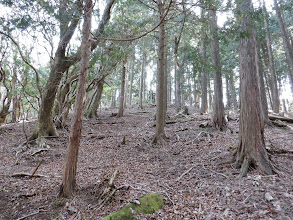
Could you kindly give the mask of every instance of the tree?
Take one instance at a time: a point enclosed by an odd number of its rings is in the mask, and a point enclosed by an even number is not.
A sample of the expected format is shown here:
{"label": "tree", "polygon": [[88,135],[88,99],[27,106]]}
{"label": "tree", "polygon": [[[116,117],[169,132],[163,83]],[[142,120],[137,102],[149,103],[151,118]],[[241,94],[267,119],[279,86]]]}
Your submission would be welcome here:
{"label": "tree", "polygon": [[[78,3],[71,5],[69,1],[61,0],[59,9],[60,21],[60,35],[58,47],[56,51],[53,63],[51,67],[49,78],[45,87],[42,94],[42,98],[38,116],[38,120],[36,124],[35,129],[33,133],[29,139],[31,140],[39,137],[48,136],[56,136],[57,134],[56,128],[54,127],[53,120],[53,111],[55,98],[57,91],[59,85],[62,78],[63,73],[71,66],[81,60],[81,49],[78,49],[76,53],[68,57],[66,55],[66,49],[69,44],[72,37],[79,22],[80,18],[80,13],[78,9]],[[106,25],[110,18],[110,13],[115,1],[116,0],[109,0],[104,10],[104,13],[98,27],[95,32],[95,36],[100,36],[103,34]],[[91,44],[91,50],[95,49],[99,42],[94,40]],[[68,8],[76,8],[76,11],[68,11],[67,12]],[[70,13],[74,13],[72,17],[70,17]]]}
{"label": "tree", "polygon": [[207,63],[206,46],[206,39],[207,41],[206,33],[206,29],[204,21],[205,19],[205,9],[202,8],[201,11],[201,15],[202,25],[201,30],[202,28],[201,37],[201,51],[202,61],[201,86],[202,91],[201,92],[201,113],[207,113],[208,109],[207,91],[208,75],[207,69],[206,67]]}
{"label": "tree", "polygon": [[117,117],[121,117],[123,116],[124,108],[124,104],[125,86],[126,72],[127,56],[125,56],[123,60],[122,69],[121,82],[120,97],[119,110],[117,116]]}
{"label": "tree", "polygon": [[78,153],[80,142],[81,133],[82,127],[82,121],[85,103],[86,87],[87,80],[89,68],[89,64],[91,49],[91,41],[90,37],[91,31],[92,4],[92,3],[92,0],[86,0],[84,7],[84,15],[83,32],[81,50],[81,67],[77,93],[75,110],[69,138],[69,144],[67,150],[64,169],[63,174],[62,183],[60,189],[59,195],[64,197],[68,197],[72,195],[75,189],[76,183],[76,177],[77,165]]}
{"label": "tree", "polygon": [[225,130],[226,128],[226,123],[224,110],[223,97],[222,81],[221,74],[220,52],[219,50],[218,29],[217,25],[216,10],[215,6],[211,6],[213,7],[210,9],[209,8],[210,24],[211,44],[212,62],[214,70],[214,100],[212,122],[212,126],[221,130]]}
{"label": "tree", "polygon": [[275,113],[279,113],[280,105],[279,93],[278,88],[276,71],[274,57],[272,47],[271,39],[271,35],[269,30],[268,19],[268,14],[266,10],[265,4],[263,5],[264,21],[266,32],[266,40],[269,58],[269,67],[272,83],[272,108]]}
{"label": "tree", "polygon": [[274,4],[277,16],[279,26],[281,31],[281,35],[283,40],[283,46],[285,51],[286,59],[289,71],[289,77],[291,84],[291,90],[293,96],[293,48],[291,44],[290,43],[290,37],[289,39],[287,28],[284,19],[282,15],[282,12],[280,8],[277,0],[274,0]]}
{"label": "tree", "polygon": [[140,109],[143,109],[143,96],[144,80],[145,76],[146,60],[146,54],[145,41],[143,38],[142,47],[142,57],[141,68],[141,72],[139,84],[139,99],[138,104]]}
{"label": "tree", "polygon": [[239,138],[239,144],[235,155],[236,165],[237,169],[241,167],[240,176],[244,176],[250,167],[254,167],[264,174],[273,174],[274,172],[265,148],[264,135],[264,122],[262,112],[259,87],[258,65],[256,47],[256,32],[254,29],[254,23],[252,19],[253,13],[253,9],[251,0],[237,0],[238,16],[240,20],[240,67],[240,115]]}
{"label": "tree", "polygon": [[[166,85],[168,85],[164,82],[165,80],[165,69],[164,65],[166,64],[165,57],[165,51],[166,53],[165,46],[165,21],[163,21],[159,27],[159,34],[158,49],[157,78],[156,76],[157,81],[156,94],[157,95],[156,100],[156,127],[155,134],[154,138],[152,142],[155,144],[159,142],[160,142],[161,139],[165,137],[165,129],[164,131],[165,123],[165,102],[164,98],[166,98]],[[167,11],[163,4],[162,0],[155,1],[157,5],[159,21],[163,20],[165,15]],[[171,6],[172,0],[170,0],[169,8]]]}

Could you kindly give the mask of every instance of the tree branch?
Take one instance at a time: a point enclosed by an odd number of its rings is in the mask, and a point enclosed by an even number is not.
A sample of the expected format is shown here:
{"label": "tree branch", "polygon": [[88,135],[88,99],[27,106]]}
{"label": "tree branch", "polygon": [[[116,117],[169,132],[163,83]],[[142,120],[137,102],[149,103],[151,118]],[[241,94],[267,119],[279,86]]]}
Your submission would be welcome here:
{"label": "tree branch", "polygon": [[115,41],[119,41],[123,42],[136,40],[141,38],[147,35],[159,27],[164,21],[171,7],[173,0],[170,0],[170,2],[168,6],[167,10],[165,14],[158,24],[150,30],[139,36],[134,37],[126,39],[109,38],[103,38],[95,36],[92,32],[92,36],[94,37],[94,39],[98,41],[99,40],[104,40]]}
{"label": "tree branch", "polygon": [[1,34],[9,38],[16,46],[19,52],[22,59],[26,64],[32,68],[36,75],[36,80],[37,88],[41,96],[42,93],[42,90],[39,84],[39,74],[35,67],[31,64],[30,63],[25,57],[23,54],[19,45],[14,39],[13,37],[8,34],[4,33],[5,32],[0,31],[0,35]]}

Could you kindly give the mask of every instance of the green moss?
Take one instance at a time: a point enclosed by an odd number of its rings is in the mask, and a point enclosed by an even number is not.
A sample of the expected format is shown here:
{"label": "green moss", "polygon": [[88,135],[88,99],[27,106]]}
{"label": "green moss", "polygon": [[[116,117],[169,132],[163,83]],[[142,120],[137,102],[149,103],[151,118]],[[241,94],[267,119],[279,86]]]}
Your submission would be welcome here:
{"label": "green moss", "polygon": [[163,197],[160,195],[156,193],[149,193],[142,197],[139,201],[140,201],[140,205],[135,204],[131,204],[126,206],[117,212],[111,214],[105,217],[104,220],[132,220],[139,219],[134,215],[137,214],[150,214],[155,212],[162,208],[163,208],[164,204]]}

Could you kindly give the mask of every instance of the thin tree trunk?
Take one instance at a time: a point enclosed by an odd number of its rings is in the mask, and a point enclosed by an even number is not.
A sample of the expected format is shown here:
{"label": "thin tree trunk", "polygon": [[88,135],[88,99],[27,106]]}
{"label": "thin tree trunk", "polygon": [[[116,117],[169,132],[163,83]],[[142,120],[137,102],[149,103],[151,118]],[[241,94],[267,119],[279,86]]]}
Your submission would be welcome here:
{"label": "thin tree trunk", "polygon": [[124,108],[124,101],[125,87],[125,83],[126,71],[127,57],[125,57],[123,61],[122,73],[121,80],[121,84],[120,97],[119,110],[117,116],[117,117],[121,117],[123,116]]}
{"label": "thin tree trunk", "polygon": [[90,38],[91,28],[92,6],[92,0],[86,0],[84,8],[84,20],[83,29],[82,44],[82,48],[81,55],[82,53],[81,64],[81,71],[79,79],[78,86],[76,101],[75,111],[70,133],[69,142],[66,155],[64,170],[63,172],[62,185],[61,184],[59,195],[65,197],[69,197],[73,194],[76,187],[76,179],[77,165],[78,153],[80,142],[81,133],[82,127],[82,121],[85,103],[86,89],[86,85],[88,76],[89,64],[91,49],[91,42]]}
{"label": "thin tree trunk", "polygon": [[139,108],[142,109],[143,109],[143,91],[144,77],[145,73],[146,59],[146,55],[144,43],[143,41],[142,57],[141,70],[140,80],[139,93]]}
{"label": "thin tree trunk", "polygon": [[234,78],[233,73],[230,73],[230,77],[229,82],[230,80],[229,84],[230,86],[231,96],[233,105],[233,109],[236,110],[238,109],[237,96],[236,90],[234,85],[235,81],[234,83]]}
{"label": "thin tree trunk", "polygon": [[208,77],[208,98],[209,96],[208,102],[209,100],[208,104],[208,108],[209,112],[212,112],[213,110],[213,93],[211,87],[211,80],[209,76]]}
{"label": "thin tree trunk", "polygon": [[88,118],[97,118],[98,116],[97,112],[100,105],[102,95],[104,84],[104,80],[100,80],[98,83],[94,98],[94,99],[90,106],[89,106],[87,114],[86,114]]}
{"label": "thin tree trunk", "polygon": [[241,167],[240,176],[245,176],[250,167],[255,167],[260,170],[261,173],[266,174],[273,174],[273,169],[271,165],[265,148],[264,135],[264,124],[260,98],[259,83],[258,67],[256,43],[256,31],[252,28],[254,27],[252,19],[253,13],[252,3],[251,0],[237,0],[237,4],[239,11],[238,17],[241,17],[240,23],[241,29],[241,33],[248,33],[240,38],[240,98],[241,102],[240,106],[240,117],[239,140],[239,144],[235,156],[237,169]]}
{"label": "thin tree trunk", "polygon": [[273,53],[271,43],[271,35],[269,30],[268,21],[268,15],[264,4],[263,9],[265,17],[264,20],[266,32],[266,39],[268,52],[269,58],[269,66],[272,84],[272,108],[275,113],[279,113],[280,105],[279,93],[278,88],[276,72]]}
{"label": "thin tree trunk", "polygon": [[284,20],[282,14],[281,10],[278,4],[277,0],[274,0],[274,4],[277,16],[278,22],[280,28],[283,41],[283,44],[285,52],[287,63],[289,71],[289,77],[291,84],[291,91],[293,96],[293,49],[289,39],[287,28]]}
{"label": "thin tree trunk", "polygon": [[17,76],[16,68],[14,66],[13,68],[13,75],[11,83],[12,83],[12,92],[13,90],[12,99],[12,107],[13,105],[12,114],[12,118],[11,122],[18,122],[20,118],[21,114],[21,110],[20,99],[19,92],[16,90]]}
{"label": "thin tree trunk", "polygon": [[135,55],[136,54],[133,54],[130,66],[131,66],[131,68],[129,72],[130,75],[128,76],[130,77],[129,82],[130,83],[129,88],[129,104],[131,107],[132,103],[132,93],[133,87],[134,71]]}
{"label": "thin tree trunk", "polygon": [[226,93],[227,105],[227,109],[231,109],[231,95],[229,83],[230,79],[229,81],[229,75],[227,74],[225,75],[226,85]]}
{"label": "thin tree trunk", "polygon": [[124,109],[128,108],[127,107],[128,92],[129,80],[128,81],[129,76],[128,76],[130,71],[129,70],[129,65],[127,65],[126,71],[125,82],[125,86],[124,101]]}
{"label": "thin tree trunk", "polygon": [[215,68],[214,73],[214,104],[212,120],[212,126],[221,130],[225,130],[226,128],[226,123],[224,110],[223,97],[222,83],[221,72],[220,53],[219,48],[218,31],[216,13],[216,9],[211,9],[213,10],[209,10],[210,19],[211,39],[212,61]]}
{"label": "thin tree trunk", "polygon": [[260,83],[260,91],[262,107],[263,112],[264,122],[268,123],[269,122],[268,111],[268,106],[266,94],[265,88],[264,77],[263,65],[260,57],[260,53],[258,51],[258,68]]}
{"label": "thin tree trunk", "polygon": [[[206,31],[205,24],[202,24],[201,39],[201,48],[202,64],[203,62],[202,66],[201,91],[202,89],[201,98],[201,108],[200,112],[203,114],[207,113],[208,111],[208,74],[206,66],[207,64],[206,44]],[[201,18],[204,22],[205,18],[204,13],[205,15],[205,9],[201,9]]]}

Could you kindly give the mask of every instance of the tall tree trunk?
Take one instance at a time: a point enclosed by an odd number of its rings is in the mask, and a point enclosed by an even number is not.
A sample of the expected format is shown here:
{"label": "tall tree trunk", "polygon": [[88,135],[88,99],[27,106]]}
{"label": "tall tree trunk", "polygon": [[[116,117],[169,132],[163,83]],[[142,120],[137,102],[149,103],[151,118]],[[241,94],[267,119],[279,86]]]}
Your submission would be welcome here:
{"label": "tall tree trunk", "polygon": [[176,38],[175,40],[174,55],[174,59],[175,81],[175,91],[174,89],[175,95],[175,106],[178,112],[181,108],[181,80],[180,73],[177,63],[178,65],[178,60],[177,53],[179,41],[177,45],[176,44]]}
{"label": "tall tree trunk", "polygon": [[112,92],[111,97],[111,107],[116,107],[116,90],[115,88]]}
{"label": "tall tree trunk", "polygon": [[[155,144],[159,142],[160,142],[161,139],[165,137],[165,129],[164,131],[165,123],[165,103],[164,98],[166,98],[165,94],[166,90],[165,85],[165,70],[164,66],[165,62],[165,37],[165,21],[163,21],[159,27],[159,32],[158,53],[158,61],[157,76],[156,97],[156,127],[155,134],[154,138],[152,142]],[[158,13],[159,19],[157,20],[162,20],[165,12],[164,7],[162,0],[157,0]]]}
{"label": "tall tree trunk", "polygon": [[265,89],[264,76],[263,65],[261,59],[259,49],[258,52],[258,70],[260,82],[260,92],[262,107],[263,112],[264,122],[268,123],[269,122],[268,111],[268,106],[266,93]]}
{"label": "tall tree trunk", "polygon": [[234,85],[235,81],[234,83],[234,78],[233,73],[234,72],[230,73],[229,82],[230,80],[229,84],[231,93],[232,102],[233,104],[233,109],[236,110],[238,109],[237,96],[236,89]]}
{"label": "tall tree trunk", "polygon": [[13,75],[11,83],[12,83],[12,92],[13,90],[12,99],[12,107],[13,105],[12,114],[12,118],[11,122],[18,122],[20,118],[21,114],[21,109],[20,96],[16,86],[17,80],[17,74],[16,69],[17,68],[13,67]]}
{"label": "tall tree trunk", "polygon": [[212,112],[213,110],[213,93],[211,87],[211,80],[209,76],[208,76],[207,80],[208,78],[208,108],[209,112]]}
{"label": "tall tree trunk", "polygon": [[[207,64],[206,44],[206,29],[205,24],[202,24],[201,30],[201,47],[202,65],[202,70],[201,77],[202,75],[201,82],[201,91],[202,89],[201,98],[201,109],[200,111],[203,115],[204,114],[208,112],[208,74],[206,66]],[[205,19],[205,9],[201,9],[201,18],[203,22]]]}
{"label": "tall tree trunk", "polygon": [[237,0],[237,7],[239,11],[238,17],[241,18],[240,23],[241,28],[240,33],[248,33],[240,38],[240,101],[241,99],[240,116],[239,143],[235,156],[237,169],[241,167],[240,176],[244,176],[250,167],[256,167],[262,174],[273,174],[273,169],[270,162],[265,148],[264,135],[264,124],[260,98],[259,83],[258,66],[256,44],[256,31],[253,29],[254,25],[252,18],[253,14],[253,9],[251,0]]}
{"label": "tall tree trunk", "polygon": [[129,104],[131,107],[132,103],[132,93],[133,87],[134,71],[135,55],[134,53],[132,56],[131,64],[130,65],[131,67],[129,73],[129,85],[130,83],[129,88]]}
{"label": "tall tree trunk", "polygon": [[291,84],[291,90],[293,96],[293,49],[291,43],[290,45],[290,40],[288,34],[287,28],[283,17],[282,14],[282,12],[278,4],[277,0],[274,0],[274,4],[277,16],[278,22],[280,28],[283,41],[283,44],[285,52],[287,63],[289,71],[289,77]]}
{"label": "tall tree trunk", "polygon": [[[72,19],[68,21],[69,15],[66,15],[66,10],[69,6],[67,5],[69,1],[62,0],[60,4],[59,12],[61,21],[60,22],[60,39],[55,55],[53,63],[51,67],[50,74],[47,82],[42,94],[40,107],[38,115],[38,120],[35,126],[34,133],[30,136],[29,140],[35,139],[39,137],[48,136],[57,136],[58,134],[55,127],[53,123],[53,113],[54,103],[58,87],[62,78],[63,73],[71,66],[80,61],[81,57],[81,50],[77,50],[78,52],[70,57],[65,56],[66,49],[71,39],[78,24],[80,19],[80,14],[78,10]],[[114,5],[115,0],[109,0],[104,10],[104,13],[97,29],[95,32],[96,36],[101,36],[103,33],[106,25],[110,19],[111,10]],[[91,50],[95,49],[100,41],[93,41],[91,44]]]}
{"label": "tall tree trunk", "polygon": [[146,60],[146,55],[144,43],[143,41],[142,57],[141,70],[140,80],[139,93],[139,108],[142,109],[143,109],[143,95],[144,79],[145,72]]}
{"label": "tall tree trunk", "polygon": [[214,68],[214,104],[212,120],[212,126],[221,130],[225,130],[226,128],[226,123],[224,109],[223,98],[223,94],[221,72],[220,53],[219,48],[218,31],[216,13],[216,8],[209,10],[210,19],[211,39],[212,61]]}
{"label": "tall tree trunk", "polygon": [[227,105],[227,109],[231,109],[231,95],[229,83],[230,79],[229,81],[229,75],[227,74],[225,74],[226,86],[226,93]]}
{"label": "tall tree trunk", "polygon": [[124,108],[124,102],[125,86],[126,71],[127,57],[125,57],[123,61],[122,71],[121,82],[120,98],[118,99],[120,99],[119,106],[119,110],[117,116],[117,117],[121,117],[123,116]]}
{"label": "tall tree trunk", "polygon": [[129,65],[127,65],[126,70],[125,82],[125,86],[124,101],[124,109],[128,108],[127,107],[128,92],[129,80],[128,81],[129,75]]}
{"label": "tall tree trunk", "polygon": [[104,84],[104,80],[100,80],[97,85],[97,87],[95,93],[93,102],[91,104],[88,109],[87,114],[86,114],[88,118],[97,118],[98,116],[97,112],[100,105],[102,95]]}
{"label": "tall tree trunk", "polygon": [[268,52],[269,58],[269,66],[272,84],[272,100],[273,104],[272,108],[275,113],[279,113],[280,105],[280,101],[278,88],[276,71],[271,43],[271,35],[269,30],[268,21],[268,15],[266,9],[264,4],[263,9],[265,17],[264,20],[266,32],[266,39]]}
{"label": "tall tree trunk", "polygon": [[85,103],[86,87],[87,80],[88,76],[89,64],[91,49],[91,42],[90,38],[91,28],[92,6],[92,0],[86,0],[84,7],[84,18],[82,42],[82,48],[81,52],[82,56],[81,61],[81,71],[79,79],[78,86],[76,101],[75,111],[70,134],[69,140],[69,144],[67,150],[64,169],[63,174],[62,183],[60,189],[59,195],[65,197],[70,197],[74,192],[76,185],[76,179],[77,165],[78,153],[80,142],[81,133],[82,127],[82,121]]}

